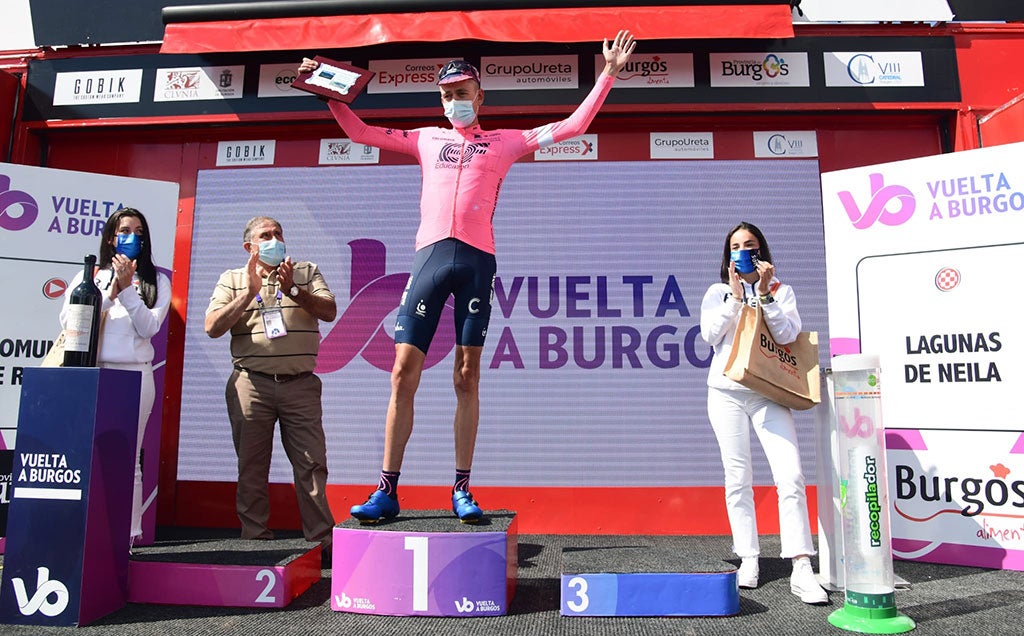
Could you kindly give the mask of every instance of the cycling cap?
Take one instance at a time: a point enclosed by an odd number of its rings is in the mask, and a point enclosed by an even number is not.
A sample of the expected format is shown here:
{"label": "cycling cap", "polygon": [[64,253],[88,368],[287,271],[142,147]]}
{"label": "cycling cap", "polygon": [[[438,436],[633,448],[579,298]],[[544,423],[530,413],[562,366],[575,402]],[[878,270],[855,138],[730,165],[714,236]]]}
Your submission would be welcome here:
{"label": "cycling cap", "polygon": [[476,67],[464,60],[453,60],[444,65],[438,75],[438,85],[448,84],[469,79],[475,80],[479,85],[480,79],[480,74]]}

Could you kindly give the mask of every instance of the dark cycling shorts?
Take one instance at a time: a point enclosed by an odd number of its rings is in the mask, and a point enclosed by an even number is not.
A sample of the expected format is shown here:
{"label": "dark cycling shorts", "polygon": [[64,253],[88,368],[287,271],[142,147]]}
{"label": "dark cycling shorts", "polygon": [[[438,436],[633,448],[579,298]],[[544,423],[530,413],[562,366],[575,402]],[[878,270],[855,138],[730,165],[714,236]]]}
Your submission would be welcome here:
{"label": "dark cycling shorts", "polygon": [[456,343],[463,346],[483,346],[490,317],[496,264],[495,256],[453,238],[447,238],[416,251],[411,275],[403,293],[395,329],[395,342],[414,345],[426,354],[433,338],[446,302],[450,295],[454,295]]}

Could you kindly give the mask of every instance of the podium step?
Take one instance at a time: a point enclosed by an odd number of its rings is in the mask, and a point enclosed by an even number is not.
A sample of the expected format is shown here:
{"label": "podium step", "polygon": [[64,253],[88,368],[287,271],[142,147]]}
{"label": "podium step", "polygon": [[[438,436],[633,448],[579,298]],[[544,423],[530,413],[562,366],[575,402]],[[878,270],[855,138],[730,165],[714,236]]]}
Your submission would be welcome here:
{"label": "podium step", "polygon": [[321,578],[321,547],[300,538],[261,541],[221,538],[160,541],[151,546],[134,549],[129,562],[128,583],[128,601],[136,603],[225,607],[248,607],[283,608]]}
{"label": "podium step", "polygon": [[517,572],[517,526],[515,513],[508,511],[487,512],[479,524],[462,524],[448,510],[404,511],[398,518],[372,526],[361,525],[353,518],[334,527],[331,607],[334,611],[397,616],[493,616],[506,614],[514,592]]}
{"label": "podium step", "polygon": [[561,616],[727,616],[739,613],[739,595],[735,566],[724,561],[708,559],[695,555],[685,555],[643,546],[624,546],[601,548],[565,548],[562,555],[561,598]]}

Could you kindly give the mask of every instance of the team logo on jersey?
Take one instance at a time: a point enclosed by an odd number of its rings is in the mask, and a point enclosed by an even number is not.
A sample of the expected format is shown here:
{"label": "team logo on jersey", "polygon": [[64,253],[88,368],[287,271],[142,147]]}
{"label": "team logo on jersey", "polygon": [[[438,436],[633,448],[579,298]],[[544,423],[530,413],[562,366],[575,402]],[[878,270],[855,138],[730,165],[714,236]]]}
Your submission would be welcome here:
{"label": "team logo on jersey", "polygon": [[462,144],[452,143],[445,144],[440,150],[438,160],[438,165],[447,164],[455,164],[448,167],[455,167],[459,165],[461,160],[461,165],[465,165],[469,163],[476,154],[485,154],[490,144],[488,141],[483,143],[471,143],[464,146]]}

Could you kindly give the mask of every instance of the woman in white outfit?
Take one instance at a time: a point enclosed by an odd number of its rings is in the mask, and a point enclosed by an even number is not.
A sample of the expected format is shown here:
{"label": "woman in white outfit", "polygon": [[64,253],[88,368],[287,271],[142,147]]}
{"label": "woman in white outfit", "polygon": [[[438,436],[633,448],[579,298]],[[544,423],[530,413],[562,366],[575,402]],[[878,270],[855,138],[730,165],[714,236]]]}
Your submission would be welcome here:
{"label": "woman in white outfit", "polygon": [[719,445],[725,476],[725,494],[735,553],[742,558],[737,580],[741,588],[757,587],[759,546],[753,495],[750,429],[756,434],[767,457],[778,493],[782,558],[792,558],[791,591],[807,603],[826,603],[827,595],[817,582],[808,556],[815,554],[810,530],[805,489],[793,417],[790,410],[727,378],[723,373],[729,355],[741,308],[744,304],[761,305],[765,322],[777,343],[793,343],[802,328],[793,289],[775,278],[769,247],[762,233],[756,226],[743,222],[726,234],[720,273],[722,282],[713,284],[704,295],[701,308],[701,335],[714,349],[708,377],[708,415]]}
{"label": "woman in white outfit", "polygon": [[[157,270],[152,261],[149,225],[140,211],[123,207],[108,218],[102,234],[99,258],[93,279],[103,295],[102,310],[106,313],[101,330],[98,357],[98,367],[141,371],[141,387],[132,512],[131,539],[133,543],[142,533],[142,462],[141,452],[146,426],[155,401],[155,393],[152,365],[154,354],[151,338],[160,330],[169,309],[171,291],[169,278]],[[71,291],[82,281],[80,272],[69,284],[60,318],[61,325],[65,327]]]}

